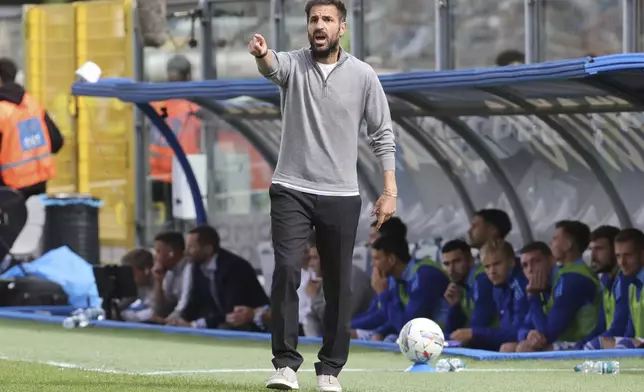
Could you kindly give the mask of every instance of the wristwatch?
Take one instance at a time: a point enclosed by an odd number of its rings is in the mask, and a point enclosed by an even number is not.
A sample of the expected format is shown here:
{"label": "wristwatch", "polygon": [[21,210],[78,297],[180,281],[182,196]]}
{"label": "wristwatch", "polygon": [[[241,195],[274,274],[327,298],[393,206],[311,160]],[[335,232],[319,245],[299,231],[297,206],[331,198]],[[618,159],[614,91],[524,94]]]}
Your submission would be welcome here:
{"label": "wristwatch", "polygon": [[269,49],[268,49],[262,54],[254,57],[258,58],[256,59],[261,59],[267,56]]}

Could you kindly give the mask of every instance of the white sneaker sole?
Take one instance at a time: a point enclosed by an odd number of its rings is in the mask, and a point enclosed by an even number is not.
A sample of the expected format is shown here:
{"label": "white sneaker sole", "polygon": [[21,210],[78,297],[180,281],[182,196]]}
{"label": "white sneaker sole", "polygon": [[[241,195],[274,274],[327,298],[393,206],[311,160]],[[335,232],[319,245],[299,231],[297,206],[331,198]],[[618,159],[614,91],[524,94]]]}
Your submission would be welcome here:
{"label": "white sneaker sole", "polygon": [[285,380],[282,380],[278,381],[270,381],[266,383],[266,389],[283,390],[299,390],[299,384],[296,382],[290,382]]}
{"label": "white sneaker sole", "polygon": [[323,392],[342,392],[342,388],[338,386],[320,386],[319,388],[318,386],[318,391]]}

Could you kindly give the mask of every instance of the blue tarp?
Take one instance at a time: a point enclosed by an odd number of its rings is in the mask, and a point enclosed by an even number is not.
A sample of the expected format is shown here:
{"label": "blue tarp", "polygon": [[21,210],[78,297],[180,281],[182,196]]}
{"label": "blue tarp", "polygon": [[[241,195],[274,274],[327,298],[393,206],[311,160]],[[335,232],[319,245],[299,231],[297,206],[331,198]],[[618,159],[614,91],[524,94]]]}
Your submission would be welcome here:
{"label": "blue tarp", "polygon": [[74,307],[101,307],[102,301],[99,296],[92,265],[75,253],[68,246],[65,246],[49,251],[39,258],[29,263],[24,263],[20,266],[15,266],[10,269],[1,275],[0,278],[6,278],[21,277],[27,275],[38,277],[52,281],[59,284],[66,293],[69,299],[69,304]]}

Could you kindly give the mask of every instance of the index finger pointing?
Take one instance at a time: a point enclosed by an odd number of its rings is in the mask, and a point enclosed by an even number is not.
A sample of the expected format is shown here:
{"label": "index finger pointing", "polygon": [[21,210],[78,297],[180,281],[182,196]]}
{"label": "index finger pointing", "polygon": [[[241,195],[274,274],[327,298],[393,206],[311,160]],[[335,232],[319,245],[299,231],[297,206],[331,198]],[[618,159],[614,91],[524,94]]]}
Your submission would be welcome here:
{"label": "index finger pointing", "polygon": [[376,226],[376,230],[379,230],[382,224],[383,224],[385,220],[384,215],[380,214],[379,213]]}

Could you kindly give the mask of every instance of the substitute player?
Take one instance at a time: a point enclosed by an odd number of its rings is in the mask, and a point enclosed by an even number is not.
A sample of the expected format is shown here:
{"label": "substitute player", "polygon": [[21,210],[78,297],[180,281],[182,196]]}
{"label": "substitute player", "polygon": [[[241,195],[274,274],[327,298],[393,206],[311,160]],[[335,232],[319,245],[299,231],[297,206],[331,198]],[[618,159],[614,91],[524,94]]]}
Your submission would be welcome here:
{"label": "substitute player", "polygon": [[356,168],[360,125],[365,121],[371,145],[384,173],[384,190],[373,210],[381,224],[395,212],[397,192],[395,177],[395,144],[388,102],[377,75],[370,66],[347,53],[338,44],[346,29],[347,9],[341,0],[310,0],[305,7],[310,48],[287,52],[270,51],[264,37],[256,33],[249,43],[249,51],[256,59],[259,72],[278,86],[282,96],[282,134],[279,158],[270,188],[272,232],[275,262],[271,294],[272,310],[272,348],[276,372],[267,382],[266,387],[276,389],[299,389],[296,373],[304,360],[297,350],[298,338],[298,302],[297,289],[300,283],[300,262],[313,226],[324,276],[323,287],[326,302],[323,343],[315,365],[318,387],[320,391],[342,391],[337,377],[347,360],[350,340],[351,290],[352,256],[361,207]]}

